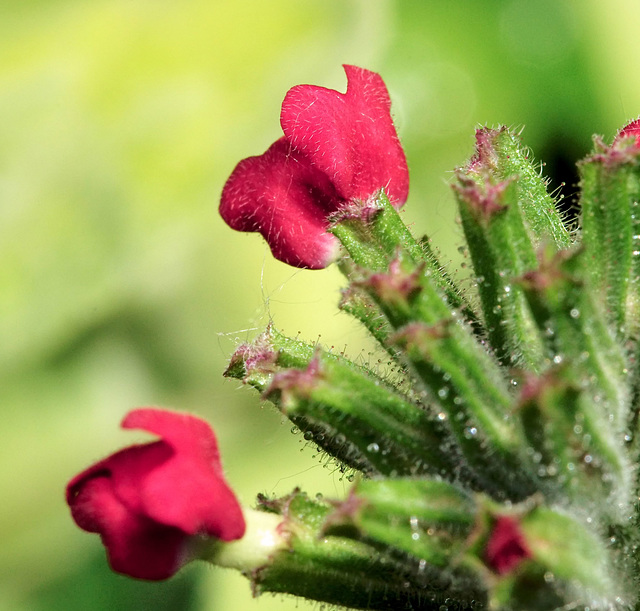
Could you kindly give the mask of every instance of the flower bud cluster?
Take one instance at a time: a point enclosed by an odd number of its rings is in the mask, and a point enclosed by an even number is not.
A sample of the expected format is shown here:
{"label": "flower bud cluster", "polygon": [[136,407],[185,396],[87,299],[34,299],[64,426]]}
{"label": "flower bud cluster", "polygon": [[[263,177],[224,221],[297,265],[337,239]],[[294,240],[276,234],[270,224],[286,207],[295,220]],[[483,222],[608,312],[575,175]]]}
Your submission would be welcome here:
{"label": "flower bud cluster", "polygon": [[309,85],[294,87],[284,98],[280,120],[284,135],[262,155],[240,161],[223,188],[220,213],[233,229],[262,233],[275,257],[293,266],[319,269],[336,260],[348,283],[339,306],[363,324],[402,373],[398,382],[319,346],[283,335],[273,326],[235,351],[225,374],[254,388],[330,458],[353,483],[344,499],[312,499],[298,489],[283,498],[258,497],[256,509],[241,508],[223,477],[213,431],[198,418],[159,410],[134,410],[122,425],[158,434],[159,441],[124,449],[71,480],[66,497],[79,527],[101,535],[113,569],[142,579],[163,579],[196,557],[240,570],[250,579],[254,593],[283,592],[356,609],[489,609],[493,610],[628,609],[640,604],[637,550],[640,544],[636,473],[640,398],[640,154],[638,121],[622,129],[610,147],[597,137],[594,153],[581,163],[581,229],[568,228],[543,177],[516,133],[506,128],[477,130],[474,156],[457,171],[452,185],[476,282],[465,291],[426,240],[415,240],[397,212],[409,195],[407,163],[391,119],[389,94],[379,74],[346,65],[347,93]]}

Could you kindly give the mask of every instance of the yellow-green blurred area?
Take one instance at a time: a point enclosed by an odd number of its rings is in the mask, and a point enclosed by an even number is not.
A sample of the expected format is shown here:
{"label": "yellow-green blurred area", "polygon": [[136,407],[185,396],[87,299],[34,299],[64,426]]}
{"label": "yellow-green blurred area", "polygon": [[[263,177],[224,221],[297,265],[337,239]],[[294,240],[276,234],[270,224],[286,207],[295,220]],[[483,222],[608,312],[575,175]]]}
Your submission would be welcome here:
{"label": "yellow-green blurred area", "polygon": [[378,360],[357,325],[336,310],[342,281],[336,269],[303,272],[275,262],[259,236],[231,232],[217,216],[218,194],[239,159],[262,152],[280,135],[279,106],[288,87],[307,82],[344,90],[343,62],[381,72],[391,92],[395,119],[410,162],[412,185],[405,216],[417,234],[428,233],[455,269],[461,235],[447,181],[472,152],[474,128],[480,124],[526,126],[523,137],[570,196],[576,191],[570,163],[588,152],[594,131],[611,138],[617,128],[640,113],[640,46],[637,34],[640,6],[631,0],[490,0],[476,3],[469,0],[93,0],[5,1],[0,4],[0,365],[2,422],[0,432],[0,609],[9,611],[311,609],[314,604],[266,596],[252,600],[247,581],[232,572],[193,565],[165,584],[139,583],[110,573],[98,538],[74,527],[62,498],[66,480],[89,464],[120,447],[149,438],[142,433],[120,431],[117,424],[130,408],[151,404],[187,410],[206,416],[217,431],[228,478],[244,503],[251,504],[257,492],[285,494],[295,486],[339,498],[349,483],[300,439],[272,408],[260,404],[257,395],[220,375],[236,343],[254,337],[271,320],[287,333],[324,343],[376,366]]}

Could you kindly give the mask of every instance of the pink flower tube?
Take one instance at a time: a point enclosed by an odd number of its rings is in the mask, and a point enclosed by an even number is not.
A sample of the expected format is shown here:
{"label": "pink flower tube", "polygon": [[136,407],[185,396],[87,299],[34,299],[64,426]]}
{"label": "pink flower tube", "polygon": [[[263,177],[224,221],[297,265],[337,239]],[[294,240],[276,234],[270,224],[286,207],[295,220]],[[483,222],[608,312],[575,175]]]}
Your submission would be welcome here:
{"label": "pink flower tube", "polygon": [[224,479],[215,435],[205,421],[190,415],[149,408],[130,411],[121,425],[126,429],[142,429],[160,436],[159,440],[126,448],[95,464],[72,479],[68,484],[66,496],[73,517],[79,527],[89,532],[99,533],[106,548],[110,564],[115,571],[140,579],[159,580],[169,578],[193,557],[191,544],[197,537],[209,537],[229,541],[241,538],[245,531],[245,522],[239,503]]}
{"label": "pink flower tube", "polygon": [[407,199],[409,182],[407,163],[390,114],[390,98],[382,78],[376,73],[354,66],[344,65],[348,83],[346,93],[311,85],[299,85],[288,91],[283,102],[280,118],[284,136],[275,142],[264,154],[242,160],[236,167],[223,188],[219,213],[234,230],[262,233],[277,259],[297,267],[314,269],[325,268],[337,256],[338,246],[336,238],[327,232],[328,216],[346,203],[355,200],[365,200],[383,188],[394,206],[400,207]]}

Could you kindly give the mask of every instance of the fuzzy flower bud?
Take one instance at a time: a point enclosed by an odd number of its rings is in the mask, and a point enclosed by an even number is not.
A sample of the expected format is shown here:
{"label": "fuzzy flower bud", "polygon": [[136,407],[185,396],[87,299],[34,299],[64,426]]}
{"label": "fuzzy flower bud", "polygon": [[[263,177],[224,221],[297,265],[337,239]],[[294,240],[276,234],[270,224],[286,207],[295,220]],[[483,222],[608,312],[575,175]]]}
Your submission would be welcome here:
{"label": "fuzzy flower bud", "polygon": [[614,142],[617,142],[624,138],[633,136],[635,139],[635,145],[640,147],[640,118],[631,122],[621,129],[616,136]]}
{"label": "fuzzy flower bud", "polygon": [[513,571],[525,560],[531,556],[519,524],[516,518],[507,516],[498,516],[492,530],[485,551],[485,558],[488,565],[499,575],[503,575]]}

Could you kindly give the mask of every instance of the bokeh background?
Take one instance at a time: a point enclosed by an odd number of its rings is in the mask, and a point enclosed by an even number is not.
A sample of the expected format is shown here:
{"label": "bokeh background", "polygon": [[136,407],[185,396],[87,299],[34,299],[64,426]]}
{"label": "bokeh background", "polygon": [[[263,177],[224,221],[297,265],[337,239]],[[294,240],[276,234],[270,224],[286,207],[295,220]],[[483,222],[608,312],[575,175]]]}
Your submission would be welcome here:
{"label": "bokeh background", "polygon": [[307,82],[344,90],[343,62],[381,72],[391,92],[395,119],[410,162],[412,188],[404,216],[418,234],[428,233],[455,269],[459,264],[460,231],[447,181],[472,152],[474,127],[484,125],[526,126],[523,136],[572,209],[577,184],[572,162],[588,153],[594,131],[610,139],[619,127],[640,112],[639,4],[632,0],[269,0],[4,0],[0,5],[0,583],[0,609],[10,611],[91,610],[305,610],[318,606],[281,597],[252,599],[245,579],[231,572],[193,565],[165,584],[140,583],[109,573],[98,538],[75,529],[63,500],[63,486],[73,474],[104,455],[146,436],[117,429],[120,419],[132,407],[151,404],[188,410],[208,418],[218,433],[228,478],[246,504],[259,492],[286,494],[295,485],[336,497],[349,485],[289,428],[277,413],[221,374],[236,343],[254,337],[271,320],[288,333],[343,348],[353,357],[374,363],[377,357],[355,324],[335,309],[341,280],[336,270],[298,271],[274,261],[259,236],[233,233],[216,215],[222,183],[240,158],[263,152],[279,135],[279,105],[288,87]]}

